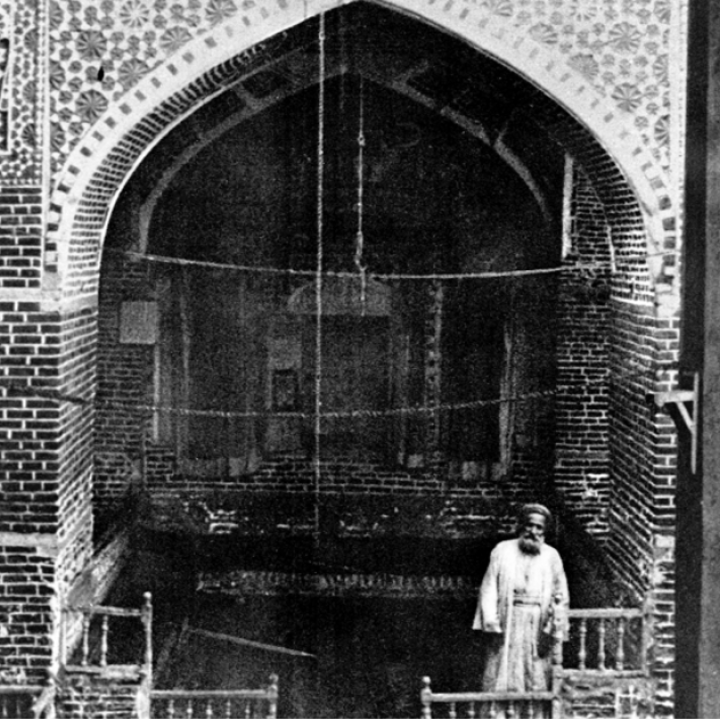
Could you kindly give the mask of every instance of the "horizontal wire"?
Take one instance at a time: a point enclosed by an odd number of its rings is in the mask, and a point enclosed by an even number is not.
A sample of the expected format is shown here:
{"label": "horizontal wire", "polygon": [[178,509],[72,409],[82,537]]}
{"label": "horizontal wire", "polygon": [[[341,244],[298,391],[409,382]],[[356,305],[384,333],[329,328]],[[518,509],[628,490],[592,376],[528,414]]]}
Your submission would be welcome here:
{"label": "horizontal wire", "polygon": [[[483,400],[477,400],[454,404],[442,404],[431,406],[413,406],[383,410],[364,409],[339,412],[321,412],[320,417],[327,419],[358,418],[370,417],[375,418],[390,416],[420,414],[431,414],[461,409],[469,409],[552,396],[557,393],[555,389],[527,393],[515,396]],[[237,411],[199,410],[151,404],[129,404],[108,401],[98,403],[98,406],[108,409],[138,410],[151,413],[164,413],[185,416],[228,418],[262,418],[308,419],[317,417],[316,413],[307,413],[299,411],[278,412],[274,411]]]}
{"label": "horizontal wire", "polygon": [[[269,411],[247,412],[200,410],[157,405],[139,404],[130,402],[97,400],[97,396],[86,398],[46,388],[37,388],[21,382],[0,378],[0,391],[11,390],[25,397],[35,397],[78,404],[94,404],[98,407],[124,409],[124,410],[137,409],[149,412],[161,412],[223,417],[314,417],[314,414],[308,415],[298,412],[277,412]],[[417,406],[381,411],[359,410],[346,413],[325,413],[322,417],[349,417],[380,412],[391,415],[435,412],[451,409],[464,409],[489,405],[520,401],[542,395],[556,393],[560,390],[571,388],[576,389],[610,385],[614,379],[609,376],[595,381],[582,383],[566,382],[558,383],[559,388],[509,397],[470,401],[464,403],[427,406]],[[628,381],[645,377],[653,368],[641,368],[636,371],[622,374],[622,379]],[[680,365],[676,362],[662,364],[653,370],[656,372],[678,370]]]}
{"label": "horizontal wire", "polygon": [[[533,269],[502,271],[488,271],[473,273],[444,273],[422,274],[383,273],[366,272],[366,277],[384,280],[451,280],[517,277],[553,274],[576,269],[611,269],[609,263],[594,262]],[[123,250],[108,249],[108,252],[118,253],[129,257],[158,263],[193,267],[198,267],[265,274],[287,275],[313,277],[317,276],[317,270],[304,270],[263,266],[253,266],[178,258]],[[324,270],[323,276],[357,278],[357,271],[338,271]]]}
{"label": "horizontal wire", "polygon": [[[314,417],[314,414],[307,415],[300,412],[280,412],[266,411],[244,412],[208,410],[199,410],[170,406],[143,404],[129,402],[97,400],[97,396],[86,398],[46,388],[36,388],[20,382],[0,378],[0,391],[11,390],[25,397],[35,397],[78,404],[93,404],[104,409],[113,408],[128,410],[136,409],[147,412],[161,412],[212,417],[282,417],[286,418],[301,417]],[[470,401],[463,403],[428,406],[414,406],[381,411],[359,410],[342,413],[323,413],[322,417],[352,417],[369,415],[394,415],[430,413],[455,409],[465,409],[517,401],[552,394],[562,390],[571,388],[575,389],[607,386],[613,382],[612,376],[585,383],[563,382],[554,390],[539,391],[516,396]],[[646,376],[651,368],[643,368],[633,372],[623,374],[622,379],[626,381]],[[655,372],[679,369],[678,363],[669,363],[655,368]]]}

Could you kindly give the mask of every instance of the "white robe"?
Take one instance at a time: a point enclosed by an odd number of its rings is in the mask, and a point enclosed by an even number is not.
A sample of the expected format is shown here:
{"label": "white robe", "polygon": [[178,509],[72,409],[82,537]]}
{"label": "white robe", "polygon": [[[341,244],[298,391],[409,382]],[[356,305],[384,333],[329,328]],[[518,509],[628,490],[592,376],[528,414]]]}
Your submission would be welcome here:
{"label": "white robe", "polygon": [[[552,616],[555,596],[560,595],[565,636],[566,609],[569,601],[567,582],[561,558],[554,548],[543,543],[539,555],[528,555],[520,550],[518,538],[499,543],[491,553],[490,562],[480,588],[473,628],[492,633],[486,636],[489,650],[483,678],[483,691],[517,691],[548,690],[550,681]],[[531,601],[520,605],[514,602],[516,597]],[[496,631],[497,627],[503,632],[500,636]]]}

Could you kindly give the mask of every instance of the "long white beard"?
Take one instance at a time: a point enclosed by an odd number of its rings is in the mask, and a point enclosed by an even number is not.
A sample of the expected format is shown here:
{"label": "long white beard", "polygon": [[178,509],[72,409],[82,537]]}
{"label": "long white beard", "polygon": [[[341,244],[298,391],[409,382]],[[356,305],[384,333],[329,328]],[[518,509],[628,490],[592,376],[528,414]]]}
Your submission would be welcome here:
{"label": "long white beard", "polygon": [[519,546],[521,551],[526,554],[531,555],[538,555],[541,549],[542,541],[536,541],[530,538],[524,537],[519,537]]}

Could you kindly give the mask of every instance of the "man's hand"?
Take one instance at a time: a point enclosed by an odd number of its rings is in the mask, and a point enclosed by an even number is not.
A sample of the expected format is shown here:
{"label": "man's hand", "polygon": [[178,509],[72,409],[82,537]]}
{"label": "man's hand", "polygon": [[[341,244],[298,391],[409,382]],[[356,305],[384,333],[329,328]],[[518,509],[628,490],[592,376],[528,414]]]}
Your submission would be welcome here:
{"label": "man's hand", "polygon": [[489,621],[484,623],[483,631],[495,634],[502,634],[502,629],[500,625],[499,621],[495,620],[496,621]]}

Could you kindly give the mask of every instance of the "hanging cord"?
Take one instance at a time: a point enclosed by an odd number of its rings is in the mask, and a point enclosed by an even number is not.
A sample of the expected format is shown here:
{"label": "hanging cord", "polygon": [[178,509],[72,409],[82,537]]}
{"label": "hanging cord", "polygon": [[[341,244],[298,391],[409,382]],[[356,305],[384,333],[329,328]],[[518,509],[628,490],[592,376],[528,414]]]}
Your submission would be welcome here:
{"label": "hanging cord", "polygon": [[365,314],[367,279],[366,273],[367,269],[363,262],[364,239],[363,230],[363,189],[365,136],[364,131],[364,82],[361,76],[360,81],[359,106],[359,128],[357,142],[358,147],[357,164],[357,223],[355,265],[360,275],[361,289],[361,302],[362,314]]}
{"label": "hanging cord", "polygon": [[[477,280],[560,274],[564,272],[584,269],[591,270],[612,270],[608,262],[590,262],[542,268],[519,270],[470,272],[462,273],[409,274],[397,273],[366,273],[368,277],[383,281],[398,280],[415,280],[419,281],[438,280]],[[191,267],[202,267],[210,269],[261,274],[273,274],[295,276],[311,276],[315,279],[318,269],[304,270],[263,266],[250,266],[228,263],[222,263],[142,253],[134,251],[108,248],[103,252],[120,254],[129,258],[164,264]],[[323,277],[356,277],[357,271],[339,271],[323,270]]]}
{"label": "hanging cord", "polygon": [[325,90],[325,14],[321,13],[319,19],[319,91],[318,98],[317,197],[317,245],[315,291],[316,298],[315,369],[315,408],[314,443],[314,536],[316,547],[319,542],[320,522],[321,458],[322,401],[321,397],[322,383],[322,310],[323,270],[324,261],[323,252],[323,221],[324,199],[323,192],[324,170],[324,136]]}
{"label": "hanging cord", "polygon": [[[451,403],[403,407],[384,410],[361,409],[357,410],[322,412],[320,417],[332,419],[381,418],[406,415],[411,416],[432,415],[442,412],[480,408],[507,403],[516,403],[554,396],[559,393],[557,389],[552,389],[533,391],[517,395],[467,401],[459,403]],[[142,404],[131,401],[107,401],[101,400],[96,402],[97,407],[105,410],[136,411],[151,414],[157,412],[176,415],[212,418],[317,418],[317,413],[310,414],[299,411],[242,411],[204,410],[153,404]],[[587,383],[577,387],[583,388],[604,387],[605,381],[598,381],[594,383]]]}

